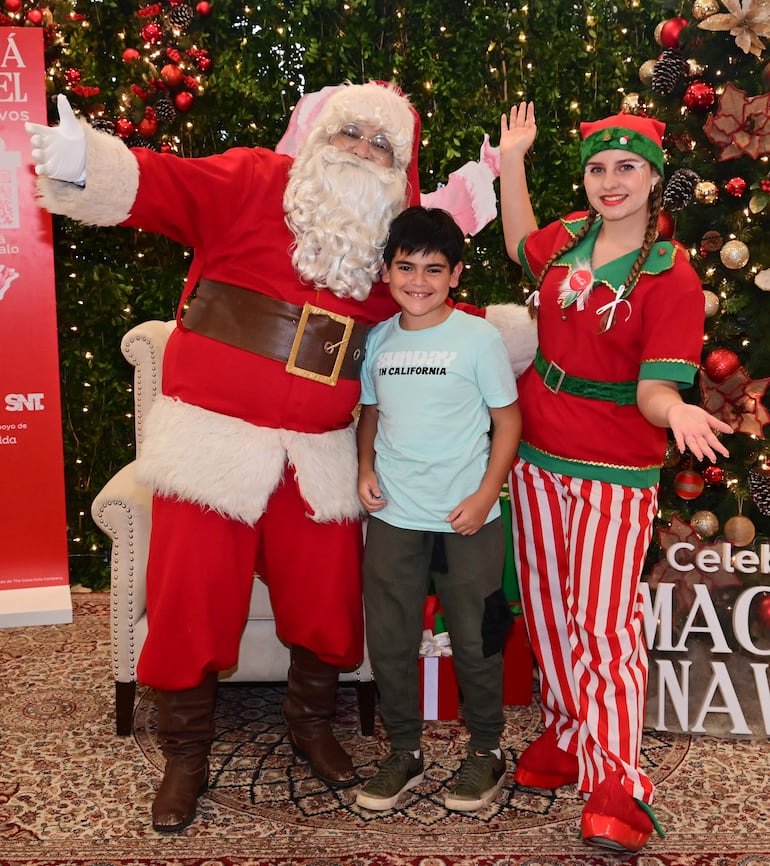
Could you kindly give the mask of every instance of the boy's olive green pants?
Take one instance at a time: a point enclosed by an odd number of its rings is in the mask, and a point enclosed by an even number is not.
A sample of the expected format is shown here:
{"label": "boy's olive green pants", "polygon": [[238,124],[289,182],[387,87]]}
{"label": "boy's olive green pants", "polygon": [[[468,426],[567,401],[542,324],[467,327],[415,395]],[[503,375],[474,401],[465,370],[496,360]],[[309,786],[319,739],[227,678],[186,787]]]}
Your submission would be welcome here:
{"label": "boy's olive green pants", "polygon": [[[417,750],[420,746],[423,722],[420,704],[418,653],[423,631],[423,609],[431,578],[439,597],[451,643],[455,670],[463,700],[462,715],[470,734],[469,750],[498,748],[504,725],[502,690],[502,647],[512,618],[502,588],[505,543],[501,518],[494,519],[471,536],[397,528],[371,516],[368,522],[364,562],[364,593],[367,645],[380,697],[380,712],[394,750]],[[445,553],[445,574],[430,569],[437,535]]]}

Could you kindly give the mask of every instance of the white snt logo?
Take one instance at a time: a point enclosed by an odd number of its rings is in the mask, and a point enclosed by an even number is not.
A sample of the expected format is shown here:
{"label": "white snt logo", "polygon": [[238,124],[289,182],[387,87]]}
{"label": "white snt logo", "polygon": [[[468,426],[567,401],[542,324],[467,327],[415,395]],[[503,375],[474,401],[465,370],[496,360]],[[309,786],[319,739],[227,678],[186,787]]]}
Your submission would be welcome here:
{"label": "white snt logo", "polygon": [[14,394],[12,393],[5,396],[5,408],[7,412],[40,411],[45,409],[44,401],[45,393]]}

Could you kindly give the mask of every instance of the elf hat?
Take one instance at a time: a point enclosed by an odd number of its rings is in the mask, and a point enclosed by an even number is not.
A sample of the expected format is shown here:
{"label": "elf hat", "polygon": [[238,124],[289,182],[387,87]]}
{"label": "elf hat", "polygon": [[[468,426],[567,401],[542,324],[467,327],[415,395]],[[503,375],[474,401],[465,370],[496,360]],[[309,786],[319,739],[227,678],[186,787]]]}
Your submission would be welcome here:
{"label": "elf hat", "polygon": [[622,113],[597,121],[580,123],[580,131],[583,139],[580,150],[581,170],[596,153],[607,150],[625,150],[647,160],[657,171],[660,176],[664,176],[664,154],[662,146],[662,139],[666,124],[654,119],[626,113]]}

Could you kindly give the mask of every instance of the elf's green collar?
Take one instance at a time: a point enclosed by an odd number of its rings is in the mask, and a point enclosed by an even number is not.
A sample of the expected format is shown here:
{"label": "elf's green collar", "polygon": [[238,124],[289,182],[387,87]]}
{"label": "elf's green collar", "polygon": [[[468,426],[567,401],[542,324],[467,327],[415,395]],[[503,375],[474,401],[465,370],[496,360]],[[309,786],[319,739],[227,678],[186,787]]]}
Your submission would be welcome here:
{"label": "elf's green collar", "polygon": [[[634,250],[594,270],[594,280],[603,283],[616,292],[626,279],[638,254],[638,250]],[[654,243],[642,268],[640,274],[659,274],[673,268],[676,249],[672,242],[665,240],[659,240]],[[554,265],[572,267],[579,262],[590,261],[595,243],[602,221],[600,216],[595,221],[586,235],[577,246],[565,253]],[[570,219],[561,219],[562,225],[574,237],[585,226],[586,216]]]}

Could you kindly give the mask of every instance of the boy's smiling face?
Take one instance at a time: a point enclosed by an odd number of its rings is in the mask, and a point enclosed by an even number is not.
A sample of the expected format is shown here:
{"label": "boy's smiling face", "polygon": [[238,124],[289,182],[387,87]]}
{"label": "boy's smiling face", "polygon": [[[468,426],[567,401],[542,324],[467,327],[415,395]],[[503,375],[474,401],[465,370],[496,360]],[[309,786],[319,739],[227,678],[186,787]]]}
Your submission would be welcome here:
{"label": "boy's smiling face", "polygon": [[406,253],[397,249],[389,268],[383,270],[383,281],[389,284],[391,295],[402,311],[400,321],[401,327],[407,330],[425,329],[440,324],[448,318],[452,308],[446,304],[450,289],[457,287],[463,266],[461,261],[452,269],[445,255],[438,252],[418,252]]}

